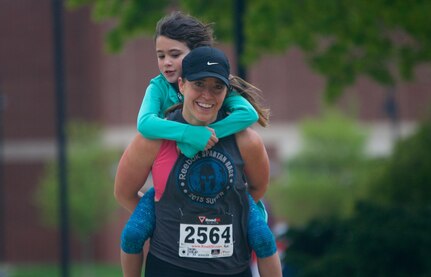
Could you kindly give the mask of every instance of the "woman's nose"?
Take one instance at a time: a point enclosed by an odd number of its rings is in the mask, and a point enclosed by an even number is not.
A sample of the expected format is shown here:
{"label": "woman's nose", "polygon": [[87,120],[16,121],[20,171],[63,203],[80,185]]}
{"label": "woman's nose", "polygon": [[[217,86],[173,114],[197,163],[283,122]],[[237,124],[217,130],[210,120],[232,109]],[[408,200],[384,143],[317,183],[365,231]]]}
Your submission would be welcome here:
{"label": "woman's nose", "polygon": [[204,86],[204,88],[201,95],[205,98],[207,98],[207,99],[211,97],[212,97],[211,89],[210,88],[206,86],[205,88]]}

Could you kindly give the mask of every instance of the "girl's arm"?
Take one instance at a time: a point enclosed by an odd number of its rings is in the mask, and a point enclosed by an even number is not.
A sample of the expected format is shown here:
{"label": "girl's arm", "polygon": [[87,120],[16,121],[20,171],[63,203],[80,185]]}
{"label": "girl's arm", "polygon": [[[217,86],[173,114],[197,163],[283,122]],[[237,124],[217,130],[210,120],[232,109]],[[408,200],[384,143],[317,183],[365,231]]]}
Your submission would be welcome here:
{"label": "girl's arm", "polygon": [[210,139],[212,134],[210,130],[203,126],[195,126],[167,120],[162,118],[165,110],[178,102],[177,94],[173,87],[169,84],[156,84],[153,80],[147,89],[138,115],[137,126],[138,131],[145,137],[149,139],[162,139],[173,140],[179,143],[180,150],[187,156],[191,157],[199,151],[204,149]]}
{"label": "girl's arm", "polygon": [[214,129],[217,137],[220,138],[228,136],[236,133],[250,126],[255,123],[259,119],[258,114],[251,104],[243,97],[239,93],[235,91],[231,91],[228,96],[224,101],[223,105],[230,114],[222,120],[208,126]]}

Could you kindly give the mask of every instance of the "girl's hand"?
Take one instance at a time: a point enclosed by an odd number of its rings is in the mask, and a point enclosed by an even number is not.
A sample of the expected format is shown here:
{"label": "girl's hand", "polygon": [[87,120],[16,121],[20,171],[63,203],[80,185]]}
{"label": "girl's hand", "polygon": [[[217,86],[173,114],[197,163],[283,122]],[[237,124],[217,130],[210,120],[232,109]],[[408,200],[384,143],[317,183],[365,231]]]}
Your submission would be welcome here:
{"label": "girl's hand", "polygon": [[212,148],[218,141],[218,139],[214,130],[214,129],[207,127],[208,130],[210,130],[212,134],[209,140],[208,141],[206,146],[204,150],[208,150]]}

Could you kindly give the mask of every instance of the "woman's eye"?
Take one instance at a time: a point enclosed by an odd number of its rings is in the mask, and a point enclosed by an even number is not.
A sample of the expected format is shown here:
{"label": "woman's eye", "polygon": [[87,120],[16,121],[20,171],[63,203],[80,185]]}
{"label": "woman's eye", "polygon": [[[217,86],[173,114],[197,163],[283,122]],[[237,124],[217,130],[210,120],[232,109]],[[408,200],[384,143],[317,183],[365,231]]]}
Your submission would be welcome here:
{"label": "woman's eye", "polygon": [[194,85],[198,87],[202,87],[203,86],[203,82],[197,81],[196,82],[195,80]]}
{"label": "woman's eye", "polygon": [[216,94],[214,95],[218,95],[222,93],[223,93],[223,87],[221,88],[214,88],[212,91],[212,93]]}

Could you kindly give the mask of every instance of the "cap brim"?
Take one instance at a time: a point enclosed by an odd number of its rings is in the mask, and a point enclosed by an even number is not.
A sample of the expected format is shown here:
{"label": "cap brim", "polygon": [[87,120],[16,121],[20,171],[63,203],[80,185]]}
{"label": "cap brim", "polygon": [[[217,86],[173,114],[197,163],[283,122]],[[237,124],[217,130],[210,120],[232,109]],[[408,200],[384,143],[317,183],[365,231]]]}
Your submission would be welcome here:
{"label": "cap brim", "polygon": [[213,77],[219,79],[223,82],[224,82],[227,87],[229,87],[230,84],[228,79],[219,74],[211,72],[197,72],[199,73],[192,74],[186,77],[187,80],[192,81],[193,81],[209,77]]}

